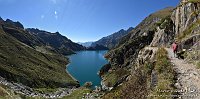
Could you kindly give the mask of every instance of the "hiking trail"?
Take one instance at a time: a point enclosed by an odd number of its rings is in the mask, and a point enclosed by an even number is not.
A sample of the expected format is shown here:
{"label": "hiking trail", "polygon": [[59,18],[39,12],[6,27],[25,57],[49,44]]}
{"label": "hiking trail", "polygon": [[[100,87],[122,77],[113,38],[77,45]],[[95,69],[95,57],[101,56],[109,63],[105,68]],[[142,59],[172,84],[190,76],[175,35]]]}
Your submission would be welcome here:
{"label": "hiking trail", "polygon": [[179,98],[184,99],[200,99],[200,70],[196,68],[196,66],[192,64],[186,63],[184,60],[176,58],[174,56],[172,49],[168,48],[164,48],[167,50],[168,54],[168,56],[170,60],[174,67],[174,69],[177,74],[177,80],[175,84],[175,88],[176,87],[179,89],[177,90],[181,90],[181,97]]}

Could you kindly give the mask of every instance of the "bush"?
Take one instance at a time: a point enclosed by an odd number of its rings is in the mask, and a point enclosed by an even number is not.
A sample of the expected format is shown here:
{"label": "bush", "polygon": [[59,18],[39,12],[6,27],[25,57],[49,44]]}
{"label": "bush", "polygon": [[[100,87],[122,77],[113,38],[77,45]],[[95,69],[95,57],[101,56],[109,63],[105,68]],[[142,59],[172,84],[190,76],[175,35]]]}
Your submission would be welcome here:
{"label": "bush", "polygon": [[88,88],[92,87],[93,83],[92,85],[92,82],[86,82],[84,85],[84,87]]}

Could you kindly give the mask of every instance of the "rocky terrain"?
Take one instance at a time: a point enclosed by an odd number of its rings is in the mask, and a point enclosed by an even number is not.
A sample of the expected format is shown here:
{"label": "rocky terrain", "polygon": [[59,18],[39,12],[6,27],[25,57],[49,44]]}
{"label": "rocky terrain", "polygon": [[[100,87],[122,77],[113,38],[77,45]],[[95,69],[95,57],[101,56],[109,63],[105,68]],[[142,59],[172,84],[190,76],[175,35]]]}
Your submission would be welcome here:
{"label": "rocky terrain", "polygon": [[200,91],[199,93],[200,87],[199,83],[200,81],[200,70],[197,69],[195,65],[187,63],[186,61],[175,58],[174,59],[173,53],[171,49],[167,49],[169,57],[174,66],[174,68],[177,74],[177,83],[176,81],[175,85],[179,90],[183,90],[179,92],[181,93],[180,97],[183,99],[199,99],[200,97]]}
{"label": "rocky terrain", "polygon": [[55,92],[53,93],[41,93],[36,91],[32,88],[29,87],[22,84],[11,82],[10,82],[5,79],[1,77],[0,78],[0,84],[3,85],[7,86],[8,88],[9,89],[13,91],[18,94],[23,95],[27,97],[37,97],[52,98],[61,98],[68,95],[72,93],[76,88],[70,87],[72,88],[61,88]]}
{"label": "rocky terrain", "polygon": [[[105,56],[109,60],[109,64],[104,66],[101,71],[101,76],[103,80],[102,82],[103,86],[107,89],[112,89],[102,98],[109,98],[126,97],[145,99],[152,95],[155,97],[150,97],[150,99],[161,99],[156,95],[162,95],[169,98],[177,97],[178,94],[187,96],[179,96],[184,99],[188,99],[187,95],[194,95],[198,94],[199,82],[199,52],[199,46],[200,21],[199,23],[200,15],[200,2],[197,0],[182,0],[179,5],[175,8],[168,8],[164,9],[152,14],[141,22],[140,24],[124,37],[121,40],[118,45],[109,51]],[[175,41],[177,42],[179,47],[178,52],[186,51],[183,55],[183,60],[175,58],[171,58],[171,49],[161,49],[159,48],[171,47],[171,44]],[[195,91],[183,93],[181,92],[177,92],[173,93],[174,90],[186,89],[194,89]],[[120,93],[127,89],[131,92],[133,89],[133,94],[126,94]],[[161,90],[172,90],[172,92],[164,92]],[[135,95],[136,90],[142,90]],[[162,66],[165,66],[165,71],[163,71]],[[195,99],[199,99],[198,95],[197,97],[192,97]],[[128,82],[134,83],[134,85]],[[157,53],[157,48],[159,50]]]}

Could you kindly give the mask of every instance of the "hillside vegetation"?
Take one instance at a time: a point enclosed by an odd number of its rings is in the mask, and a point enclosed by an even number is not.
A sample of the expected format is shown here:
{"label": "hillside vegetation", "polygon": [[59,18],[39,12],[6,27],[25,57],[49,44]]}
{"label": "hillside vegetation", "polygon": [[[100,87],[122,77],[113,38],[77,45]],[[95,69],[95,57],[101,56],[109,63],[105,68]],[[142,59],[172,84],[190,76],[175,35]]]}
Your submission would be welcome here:
{"label": "hillside vegetation", "polygon": [[14,25],[10,24],[5,21],[6,22],[1,22],[0,27],[0,76],[6,78],[7,80],[16,82],[21,83],[28,86],[37,88],[46,87],[63,87],[74,86],[78,86],[78,82],[74,81],[70,75],[66,73],[66,64],[68,64],[68,59],[65,57],[59,54],[52,52],[54,54],[48,54],[39,52],[34,49],[34,46],[39,46],[41,45],[46,46],[39,40],[34,38],[36,38],[36,37],[26,32],[21,28],[17,27]]}

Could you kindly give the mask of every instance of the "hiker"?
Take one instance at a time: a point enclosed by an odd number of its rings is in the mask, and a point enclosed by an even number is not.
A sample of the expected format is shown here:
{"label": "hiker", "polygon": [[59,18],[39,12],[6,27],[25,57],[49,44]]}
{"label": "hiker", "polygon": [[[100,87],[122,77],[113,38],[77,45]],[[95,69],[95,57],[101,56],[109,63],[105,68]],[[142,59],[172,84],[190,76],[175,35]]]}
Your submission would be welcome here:
{"label": "hiker", "polygon": [[174,57],[178,56],[176,55],[177,53],[178,46],[176,42],[175,41],[172,45],[172,48],[174,53]]}

